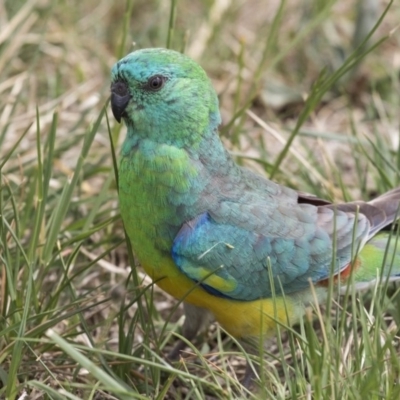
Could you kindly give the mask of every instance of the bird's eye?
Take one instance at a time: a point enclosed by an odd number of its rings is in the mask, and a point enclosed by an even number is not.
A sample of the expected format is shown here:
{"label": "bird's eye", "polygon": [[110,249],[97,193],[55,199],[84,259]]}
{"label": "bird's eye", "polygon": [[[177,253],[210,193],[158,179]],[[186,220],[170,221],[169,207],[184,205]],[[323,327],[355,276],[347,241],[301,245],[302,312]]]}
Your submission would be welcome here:
{"label": "bird's eye", "polygon": [[147,88],[153,91],[157,91],[162,88],[166,79],[164,76],[158,75],[156,75],[148,79]]}

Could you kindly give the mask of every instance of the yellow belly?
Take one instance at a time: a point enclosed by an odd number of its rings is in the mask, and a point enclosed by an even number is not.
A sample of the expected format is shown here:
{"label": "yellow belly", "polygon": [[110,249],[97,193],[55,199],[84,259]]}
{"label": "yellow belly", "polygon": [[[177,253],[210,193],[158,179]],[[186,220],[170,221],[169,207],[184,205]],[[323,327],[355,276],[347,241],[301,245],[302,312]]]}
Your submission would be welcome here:
{"label": "yellow belly", "polygon": [[206,309],[212,312],[219,323],[232,335],[237,338],[267,336],[271,335],[276,329],[277,324],[289,326],[298,321],[304,313],[304,302],[299,300],[301,296],[289,296],[258,300],[248,302],[232,300],[211,295],[188,278],[177,269],[172,260],[165,260],[167,265],[161,271],[155,270],[149,266],[143,265],[146,271],[161,289],[178,299]]}

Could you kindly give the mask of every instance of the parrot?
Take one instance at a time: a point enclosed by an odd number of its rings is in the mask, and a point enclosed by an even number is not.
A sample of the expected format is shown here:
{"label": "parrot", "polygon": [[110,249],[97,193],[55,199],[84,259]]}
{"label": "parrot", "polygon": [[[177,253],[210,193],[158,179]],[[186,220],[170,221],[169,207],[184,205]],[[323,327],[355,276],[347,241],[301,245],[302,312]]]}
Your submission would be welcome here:
{"label": "parrot", "polygon": [[[111,73],[111,110],[117,122],[125,121],[127,132],[120,150],[118,193],[121,217],[135,256],[146,272],[161,289],[184,303],[185,320],[182,329],[182,335],[190,341],[214,319],[236,339],[259,339],[272,337],[278,325],[289,326],[297,323],[315,301],[322,302],[326,299],[330,280],[343,285],[350,282],[362,286],[378,279],[396,279],[400,274],[400,252],[397,248],[397,236],[386,229],[396,222],[400,199],[400,188],[396,188],[368,202],[358,201],[336,204],[278,184],[259,174],[237,164],[223,145],[218,131],[221,120],[218,97],[208,76],[200,65],[183,53],[161,48],[135,50],[114,64]],[[185,345],[180,342],[170,354],[175,358]]]}

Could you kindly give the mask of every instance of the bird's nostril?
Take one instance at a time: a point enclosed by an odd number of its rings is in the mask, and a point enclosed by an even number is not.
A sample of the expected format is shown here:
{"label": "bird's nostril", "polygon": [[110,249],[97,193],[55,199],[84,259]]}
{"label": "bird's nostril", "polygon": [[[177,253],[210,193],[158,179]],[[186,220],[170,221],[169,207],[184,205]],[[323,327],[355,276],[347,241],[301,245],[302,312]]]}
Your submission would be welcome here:
{"label": "bird's nostril", "polygon": [[124,82],[118,81],[113,84],[112,85],[111,89],[112,93],[114,93],[122,97],[128,95],[128,88],[126,83]]}

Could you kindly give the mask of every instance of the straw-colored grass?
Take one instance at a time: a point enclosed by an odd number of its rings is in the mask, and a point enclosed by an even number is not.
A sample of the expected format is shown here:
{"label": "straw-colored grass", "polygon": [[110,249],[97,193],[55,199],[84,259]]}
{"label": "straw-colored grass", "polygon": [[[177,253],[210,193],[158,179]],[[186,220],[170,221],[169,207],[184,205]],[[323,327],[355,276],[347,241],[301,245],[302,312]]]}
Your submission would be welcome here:
{"label": "straw-colored grass", "polygon": [[207,70],[220,97],[223,122],[220,133],[226,146],[237,156],[237,161],[283,184],[336,201],[370,197],[399,185],[400,35],[396,29],[400,19],[400,7],[394,2],[362,2],[338,0],[301,2],[297,1],[227,0],[204,1],[56,1],[44,0],[0,1],[0,399],[227,399],[240,397],[290,399],[396,399],[400,398],[398,325],[400,321],[399,302],[395,286],[375,287],[357,296],[352,289],[343,297],[332,291],[328,304],[316,309],[288,333],[280,330],[264,352],[258,389],[249,394],[240,384],[246,358],[260,364],[260,358],[248,354],[216,324],[195,346],[188,347],[187,357],[171,366],[163,358],[178,337],[182,314],[174,301],[152,284],[135,264],[125,240],[118,208],[114,164],[126,129],[114,122],[108,106],[109,70],[116,60],[134,48],[169,46],[190,54]]}

